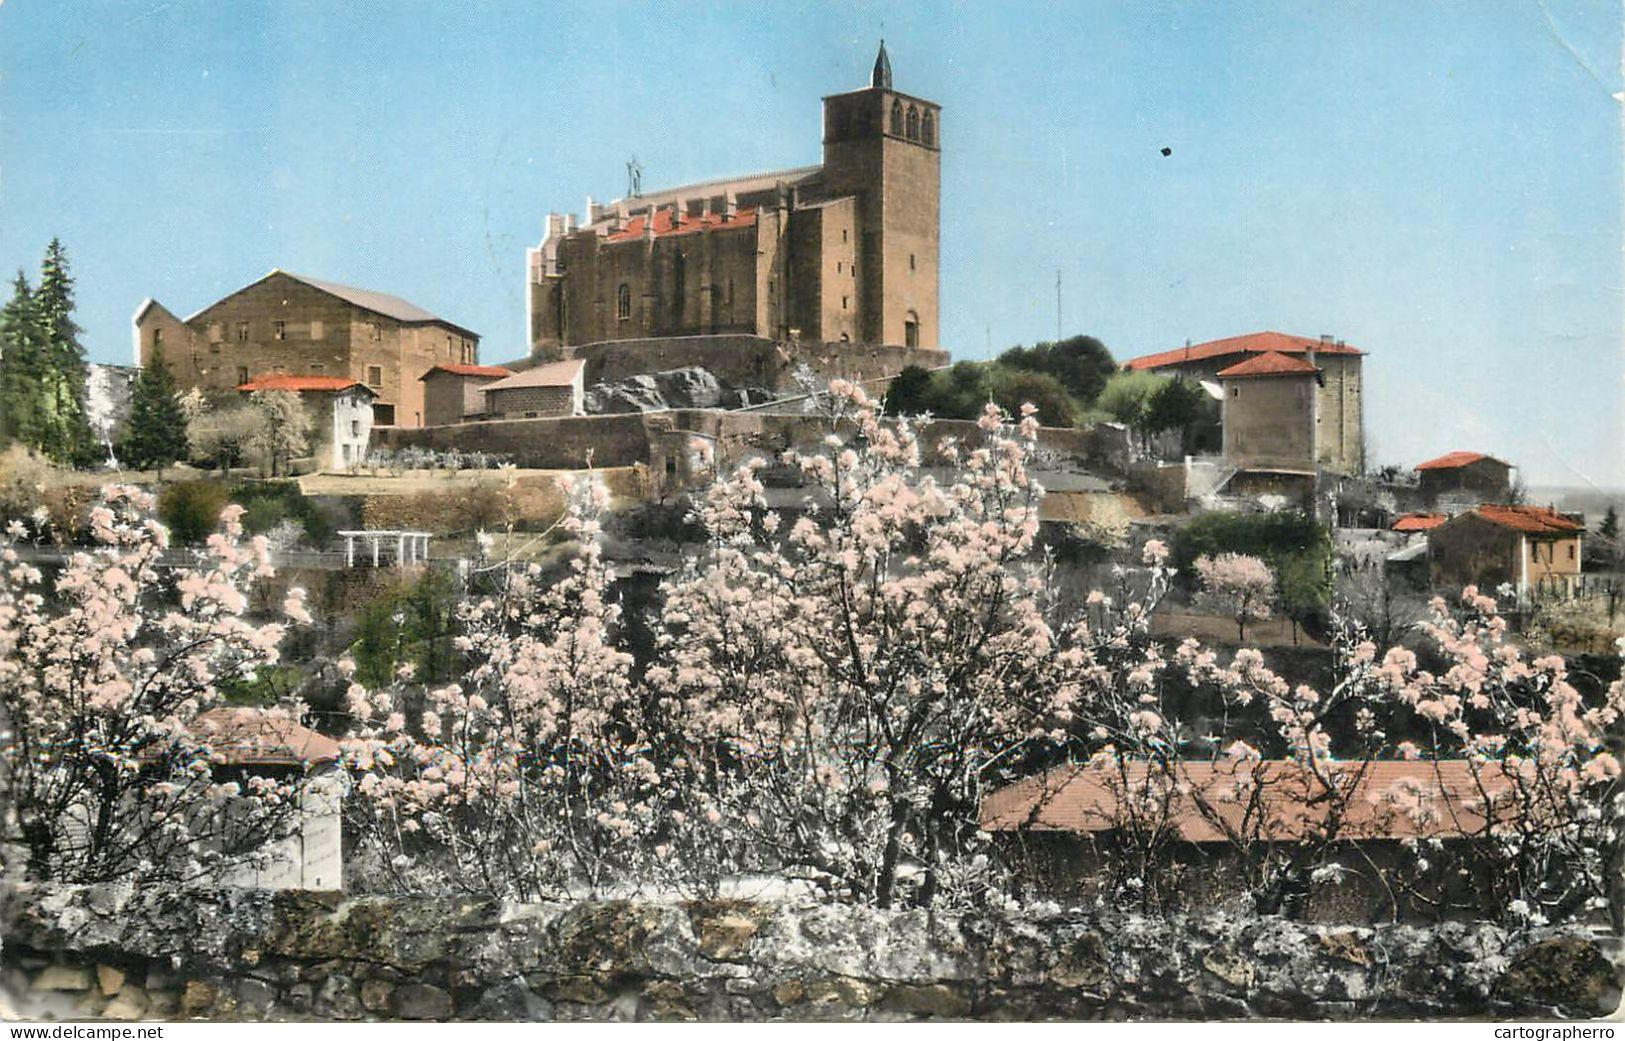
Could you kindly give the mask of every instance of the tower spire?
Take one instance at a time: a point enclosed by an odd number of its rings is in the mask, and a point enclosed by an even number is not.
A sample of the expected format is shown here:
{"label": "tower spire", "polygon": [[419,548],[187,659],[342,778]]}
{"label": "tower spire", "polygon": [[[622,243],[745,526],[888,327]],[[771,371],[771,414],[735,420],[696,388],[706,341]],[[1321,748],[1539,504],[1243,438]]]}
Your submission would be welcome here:
{"label": "tower spire", "polygon": [[884,40],[882,37],[871,76],[871,88],[892,89],[892,70],[884,44]]}

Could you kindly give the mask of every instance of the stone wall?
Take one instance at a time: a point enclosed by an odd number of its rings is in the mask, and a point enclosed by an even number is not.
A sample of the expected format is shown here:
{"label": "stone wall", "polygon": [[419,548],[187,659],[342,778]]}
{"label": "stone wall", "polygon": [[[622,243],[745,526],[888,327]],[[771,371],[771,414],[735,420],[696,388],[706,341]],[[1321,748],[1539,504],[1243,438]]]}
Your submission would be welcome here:
{"label": "stone wall", "polygon": [[590,449],[593,467],[624,466],[648,460],[648,443],[641,414],[623,414],[615,415],[481,421],[421,429],[375,429],[375,445],[395,449],[411,445],[438,450],[480,451],[505,455],[522,468],[565,469],[586,467]]}
{"label": "stone wall", "polygon": [[1615,1011],[1620,976],[1598,940],[1549,931],[1518,935],[1489,924],[1356,927],[1307,926],[1278,919],[1214,915],[1152,920],[1118,912],[950,915],[832,905],[775,905],[738,901],[513,905],[467,898],[341,899],[339,895],[223,889],[178,894],[121,887],[14,886],[0,900],[0,978],[15,1015],[113,1019],[566,1019],[633,1020],[1186,1019],[1583,1018]]}

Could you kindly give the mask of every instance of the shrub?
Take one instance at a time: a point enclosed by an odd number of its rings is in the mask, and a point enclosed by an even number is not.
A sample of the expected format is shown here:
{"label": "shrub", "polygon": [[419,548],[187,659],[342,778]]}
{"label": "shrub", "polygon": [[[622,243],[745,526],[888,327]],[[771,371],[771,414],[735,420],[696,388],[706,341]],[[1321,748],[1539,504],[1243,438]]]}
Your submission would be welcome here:
{"label": "shrub", "polygon": [[185,544],[196,544],[201,542],[214,530],[219,516],[231,499],[225,484],[213,480],[201,479],[168,484],[161,490],[158,501],[159,517],[169,529],[171,542]]}

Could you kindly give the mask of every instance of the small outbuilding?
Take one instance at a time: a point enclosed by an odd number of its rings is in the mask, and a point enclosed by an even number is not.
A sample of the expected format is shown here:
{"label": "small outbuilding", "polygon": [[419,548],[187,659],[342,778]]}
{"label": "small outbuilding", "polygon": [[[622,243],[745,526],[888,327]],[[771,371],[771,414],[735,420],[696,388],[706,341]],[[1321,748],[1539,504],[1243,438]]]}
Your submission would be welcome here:
{"label": "small outbuilding", "polygon": [[535,418],[579,415],[584,412],[584,381],[585,361],[580,358],[538,365],[483,386],[485,405],[483,411],[485,419]]}
{"label": "small outbuilding", "polygon": [[1443,497],[1449,497],[1454,493],[1468,492],[1480,502],[1505,501],[1510,495],[1512,465],[1489,455],[1472,451],[1453,451],[1415,466],[1421,492],[1427,502],[1436,503]]}
{"label": "small outbuilding", "polygon": [[343,751],[336,741],[301,725],[285,714],[254,707],[220,707],[200,713],[188,728],[216,754],[216,771],[232,771],[247,775],[297,776],[303,780],[295,824],[291,832],[276,844],[268,861],[257,866],[243,865],[223,880],[226,884],[269,889],[340,890],[343,886],[341,815],[346,780],[338,765]]}
{"label": "small outbuilding", "polygon": [[425,425],[432,426],[454,424],[482,416],[486,407],[486,387],[515,374],[513,370],[500,366],[446,363],[435,365],[422,375]]}

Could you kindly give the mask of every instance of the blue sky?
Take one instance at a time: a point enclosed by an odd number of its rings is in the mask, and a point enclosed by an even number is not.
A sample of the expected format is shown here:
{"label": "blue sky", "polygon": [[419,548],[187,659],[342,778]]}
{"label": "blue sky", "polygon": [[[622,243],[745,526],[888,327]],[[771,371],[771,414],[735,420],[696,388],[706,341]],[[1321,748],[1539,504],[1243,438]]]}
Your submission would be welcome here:
{"label": "blue sky", "polygon": [[1490,451],[1520,465],[1529,483],[1625,485],[1625,357],[1622,353],[1620,3],[1097,3],[1075,4],[724,3],[654,4],[223,2],[56,3],[10,0],[0,7],[0,270],[34,269],[48,239],[62,237],[79,280],[79,318],[94,360],[128,360],[130,314],[149,295],[186,314],[277,267],[398,294],[482,334],[488,362],[523,354],[524,249],[539,238],[544,214],[623,194],[626,159],[638,156],[646,188],[819,161],[819,97],[864,85],[878,36],[886,35],[897,87],[943,104],[943,344],[961,358],[1055,335],[1055,272],[1062,271],[1064,331],[1099,335],[1119,358],[1258,329],[1336,335],[1367,350],[1369,440],[1376,461],[1408,464],[1460,447]]}

